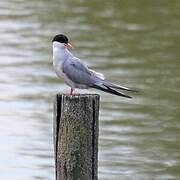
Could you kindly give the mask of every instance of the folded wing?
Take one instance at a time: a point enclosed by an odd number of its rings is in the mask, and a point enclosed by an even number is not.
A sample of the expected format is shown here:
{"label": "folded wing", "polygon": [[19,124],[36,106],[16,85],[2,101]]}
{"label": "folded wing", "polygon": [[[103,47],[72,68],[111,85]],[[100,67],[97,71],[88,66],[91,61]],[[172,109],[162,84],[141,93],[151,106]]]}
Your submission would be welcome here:
{"label": "folded wing", "polygon": [[75,83],[80,84],[86,85],[86,86],[101,90],[108,93],[112,94],[129,98],[131,98],[130,96],[125,94],[121,92],[119,92],[119,90],[132,91],[134,91],[126,87],[122,86],[116,85],[107,81],[105,81],[105,79],[104,75],[95,71],[91,70],[77,59],[68,59],[70,60],[66,60],[63,65],[63,71],[69,79]]}

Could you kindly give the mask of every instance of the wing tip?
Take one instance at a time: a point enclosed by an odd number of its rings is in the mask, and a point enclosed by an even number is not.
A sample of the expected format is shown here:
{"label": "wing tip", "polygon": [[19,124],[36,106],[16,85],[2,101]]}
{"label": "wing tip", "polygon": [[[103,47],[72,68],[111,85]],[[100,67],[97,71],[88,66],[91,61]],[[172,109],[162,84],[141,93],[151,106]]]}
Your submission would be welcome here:
{"label": "wing tip", "polygon": [[94,86],[92,87],[103,91],[111,94],[123,97],[130,98],[128,99],[132,98],[132,97],[121,92],[115,90],[105,85],[103,85],[104,87],[96,85],[92,85]]}
{"label": "wing tip", "polygon": [[119,89],[125,91],[134,92],[136,92],[134,93],[139,92],[139,90],[135,88],[131,88],[119,85],[111,83],[112,82],[105,81],[105,84],[104,85],[114,89]]}

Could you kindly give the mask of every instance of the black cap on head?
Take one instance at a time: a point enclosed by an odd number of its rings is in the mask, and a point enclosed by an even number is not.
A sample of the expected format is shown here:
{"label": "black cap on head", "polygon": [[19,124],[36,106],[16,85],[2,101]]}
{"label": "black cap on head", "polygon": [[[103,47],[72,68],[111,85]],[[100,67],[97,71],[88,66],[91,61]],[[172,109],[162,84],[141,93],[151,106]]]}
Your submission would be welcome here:
{"label": "black cap on head", "polygon": [[54,37],[52,42],[57,41],[58,42],[67,44],[68,43],[68,39],[65,35],[61,34],[59,34]]}

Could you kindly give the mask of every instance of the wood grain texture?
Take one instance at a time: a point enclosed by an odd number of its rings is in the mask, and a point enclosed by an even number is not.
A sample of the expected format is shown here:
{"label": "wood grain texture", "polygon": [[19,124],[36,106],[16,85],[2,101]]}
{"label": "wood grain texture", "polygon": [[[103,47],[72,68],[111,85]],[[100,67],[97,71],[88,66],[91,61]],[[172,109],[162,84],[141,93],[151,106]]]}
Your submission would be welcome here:
{"label": "wood grain texture", "polygon": [[99,106],[99,95],[95,94],[87,94],[75,95],[71,96],[58,94],[56,97],[54,105],[54,142],[55,158],[56,176],[56,180],[97,180],[98,158],[98,128]]}

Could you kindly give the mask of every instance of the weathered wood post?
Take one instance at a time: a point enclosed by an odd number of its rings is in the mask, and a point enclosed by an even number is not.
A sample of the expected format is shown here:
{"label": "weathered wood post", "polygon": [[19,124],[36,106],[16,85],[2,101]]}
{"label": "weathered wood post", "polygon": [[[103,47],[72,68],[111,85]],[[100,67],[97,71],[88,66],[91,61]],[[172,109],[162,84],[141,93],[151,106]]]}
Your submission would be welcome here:
{"label": "weathered wood post", "polygon": [[55,162],[56,180],[97,180],[98,178],[97,172],[98,166],[98,128],[99,106],[99,95],[95,94],[90,94],[72,95],[65,95],[57,94],[54,106],[54,140],[55,158]]}

